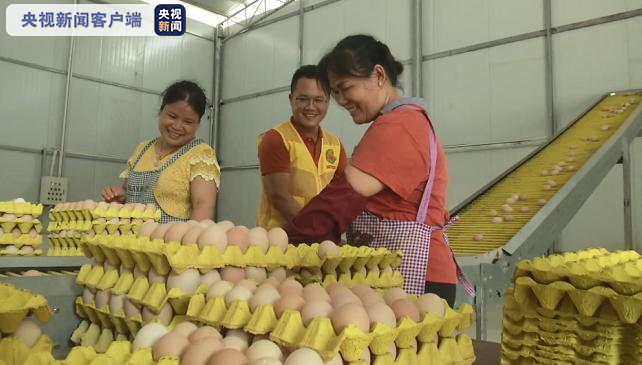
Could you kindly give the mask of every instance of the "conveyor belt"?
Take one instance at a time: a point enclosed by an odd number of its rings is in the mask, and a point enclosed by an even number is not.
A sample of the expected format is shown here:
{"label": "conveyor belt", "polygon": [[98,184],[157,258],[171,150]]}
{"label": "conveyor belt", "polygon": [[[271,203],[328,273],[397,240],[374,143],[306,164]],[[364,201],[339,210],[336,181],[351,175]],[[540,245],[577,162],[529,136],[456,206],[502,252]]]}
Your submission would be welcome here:
{"label": "conveyor belt", "polygon": [[[575,209],[569,219],[582,204],[574,204],[569,208],[564,205],[564,199],[576,186],[586,188],[583,179],[602,179],[607,172],[595,174],[590,169],[603,169],[604,166],[596,163],[597,156],[614,146],[615,139],[630,138],[630,129],[639,131],[642,120],[641,109],[642,91],[629,91],[608,94],[574,122],[544,145],[516,164],[453,210],[453,214],[459,215],[460,221],[449,228],[448,235],[455,254],[460,257],[472,258],[505,248],[510,243],[514,250],[540,229],[539,225],[548,223],[540,216],[561,209]],[[567,222],[551,225],[550,229],[562,231]],[[591,181],[591,191],[599,183]]]}

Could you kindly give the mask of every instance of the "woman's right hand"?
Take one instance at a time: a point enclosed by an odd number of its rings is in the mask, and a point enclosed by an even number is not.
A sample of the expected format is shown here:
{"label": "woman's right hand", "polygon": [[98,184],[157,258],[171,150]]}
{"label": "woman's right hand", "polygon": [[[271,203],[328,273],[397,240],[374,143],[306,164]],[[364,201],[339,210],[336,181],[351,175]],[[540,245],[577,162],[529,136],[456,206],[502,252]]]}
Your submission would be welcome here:
{"label": "woman's right hand", "polygon": [[103,189],[101,193],[101,197],[104,201],[109,203],[112,202],[124,203],[126,196],[125,190],[120,186],[108,186]]}

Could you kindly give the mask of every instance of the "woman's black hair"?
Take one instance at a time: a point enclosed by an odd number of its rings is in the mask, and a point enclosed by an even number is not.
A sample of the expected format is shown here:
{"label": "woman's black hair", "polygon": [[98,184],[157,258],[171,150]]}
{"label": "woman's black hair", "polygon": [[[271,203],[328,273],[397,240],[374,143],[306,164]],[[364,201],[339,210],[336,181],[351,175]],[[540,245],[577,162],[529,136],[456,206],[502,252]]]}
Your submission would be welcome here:
{"label": "woman's black hair", "polygon": [[372,36],[361,34],[351,35],[343,39],[328,53],[322,58],[319,64],[319,68],[321,73],[321,85],[328,92],[330,91],[329,76],[331,74],[342,76],[367,77],[371,75],[375,65],[379,64],[383,67],[392,85],[398,87],[398,77],[403,71],[403,65],[393,57],[387,45],[379,41]]}
{"label": "woman's black hair", "polygon": [[160,111],[162,111],[165,105],[174,103],[180,101],[184,101],[190,105],[199,116],[199,122],[204,113],[207,106],[207,99],[203,90],[199,85],[191,81],[183,80],[174,83],[167,88],[162,94],[162,101]]}

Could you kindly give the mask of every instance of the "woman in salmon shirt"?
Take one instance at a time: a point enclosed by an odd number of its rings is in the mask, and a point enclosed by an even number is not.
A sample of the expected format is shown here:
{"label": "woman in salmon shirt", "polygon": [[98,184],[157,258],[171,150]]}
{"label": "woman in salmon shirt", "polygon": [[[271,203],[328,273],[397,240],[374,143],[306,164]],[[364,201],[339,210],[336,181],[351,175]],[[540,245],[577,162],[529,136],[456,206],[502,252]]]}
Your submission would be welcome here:
{"label": "woman in salmon shirt", "polygon": [[457,278],[464,279],[465,288],[472,294],[473,288],[460,271],[447,241],[445,229],[450,219],[446,206],[447,174],[445,155],[428,118],[424,100],[417,98],[403,98],[397,89],[399,76],[403,70],[403,65],[394,59],[387,46],[368,35],[353,35],[341,40],[320,62],[323,86],[329,90],[337,103],[348,111],[356,124],[371,123],[358,145],[342,176],[338,176],[292,220],[286,229],[292,242],[309,242],[325,239],[338,241],[341,233],[346,232],[349,243],[403,250],[401,269],[404,279],[404,289],[411,294],[435,293],[454,305]]}

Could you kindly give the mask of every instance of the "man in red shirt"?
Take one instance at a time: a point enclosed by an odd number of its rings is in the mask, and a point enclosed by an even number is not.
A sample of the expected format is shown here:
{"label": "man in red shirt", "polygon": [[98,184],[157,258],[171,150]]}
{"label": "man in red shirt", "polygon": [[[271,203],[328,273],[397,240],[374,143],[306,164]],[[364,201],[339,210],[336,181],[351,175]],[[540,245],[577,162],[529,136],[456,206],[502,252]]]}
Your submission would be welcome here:
{"label": "man in red shirt", "polygon": [[259,136],[258,153],[263,190],[256,224],[267,229],[284,226],[308,201],[319,193],[329,182],[337,171],[343,171],[347,161],[345,151],[339,139],[319,125],[327,113],[329,97],[319,83],[318,66],[308,65],[300,67],[293,75],[289,97],[292,113],[292,117]]}

